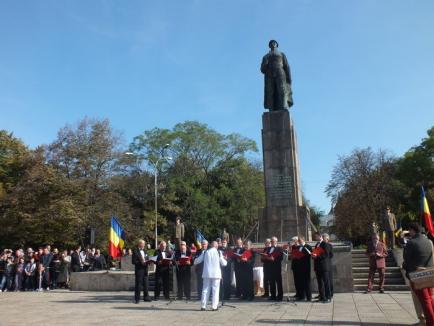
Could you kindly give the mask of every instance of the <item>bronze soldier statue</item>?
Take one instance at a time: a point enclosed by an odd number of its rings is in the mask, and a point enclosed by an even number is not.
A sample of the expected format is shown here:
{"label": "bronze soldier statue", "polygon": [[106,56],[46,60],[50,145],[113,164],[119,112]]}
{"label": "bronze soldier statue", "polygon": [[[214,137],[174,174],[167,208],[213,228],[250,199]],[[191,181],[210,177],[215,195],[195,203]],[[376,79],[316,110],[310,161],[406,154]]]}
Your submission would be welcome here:
{"label": "bronze soldier statue", "polygon": [[293,105],[291,85],[291,77],[289,65],[285,54],[277,50],[279,44],[274,40],[270,40],[269,45],[270,51],[262,58],[261,71],[264,75],[264,108],[265,108],[271,111],[283,110],[289,108]]}

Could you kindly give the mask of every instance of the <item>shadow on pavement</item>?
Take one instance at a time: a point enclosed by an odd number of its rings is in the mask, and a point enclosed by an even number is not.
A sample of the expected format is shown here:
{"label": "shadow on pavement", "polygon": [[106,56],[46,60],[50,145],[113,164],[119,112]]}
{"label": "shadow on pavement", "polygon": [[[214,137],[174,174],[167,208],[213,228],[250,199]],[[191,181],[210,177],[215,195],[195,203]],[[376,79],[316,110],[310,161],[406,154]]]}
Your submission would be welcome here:
{"label": "shadow on pavement", "polygon": [[388,325],[390,324],[378,323],[373,323],[371,322],[367,323],[351,321],[323,321],[319,320],[311,321],[312,320],[307,321],[304,319],[291,319],[287,320],[287,319],[282,320],[266,319],[259,319],[254,321],[256,322],[254,323],[267,324],[291,324],[314,325],[340,325],[351,326],[355,325],[360,326],[360,325],[367,326],[381,326]]}

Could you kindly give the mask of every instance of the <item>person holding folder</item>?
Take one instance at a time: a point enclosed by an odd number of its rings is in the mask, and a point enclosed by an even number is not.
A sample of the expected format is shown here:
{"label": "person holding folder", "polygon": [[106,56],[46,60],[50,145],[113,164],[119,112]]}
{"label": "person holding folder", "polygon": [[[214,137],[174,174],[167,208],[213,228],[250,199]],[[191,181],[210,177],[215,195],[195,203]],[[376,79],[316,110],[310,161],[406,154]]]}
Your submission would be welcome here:
{"label": "person holding folder", "polygon": [[148,289],[148,256],[145,250],[145,240],[139,240],[137,246],[133,251],[132,259],[132,263],[135,267],[135,303],[138,304],[140,300],[140,293],[143,288],[143,300],[146,302],[150,302],[151,300],[149,296]]}

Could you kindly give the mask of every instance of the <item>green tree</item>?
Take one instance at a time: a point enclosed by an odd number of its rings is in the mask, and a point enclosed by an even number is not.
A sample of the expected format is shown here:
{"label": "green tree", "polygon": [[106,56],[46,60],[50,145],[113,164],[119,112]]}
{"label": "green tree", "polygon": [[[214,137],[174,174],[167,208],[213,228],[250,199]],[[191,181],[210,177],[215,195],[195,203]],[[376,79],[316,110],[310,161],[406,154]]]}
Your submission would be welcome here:
{"label": "green tree", "polygon": [[10,191],[17,183],[24,172],[25,168],[25,163],[30,153],[29,149],[24,145],[22,141],[15,137],[10,133],[5,130],[0,130],[0,198]]}
{"label": "green tree", "polygon": [[[191,235],[194,228],[199,228],[206,234],[214,236],[218,235],[222,226],[230,224],[234,226],[234,232],[243,232],[237,225],[243,222],[257,218],[257,207],[263,203],[263,194],[259,188],[263,189],[262,178],[253,179],[256,183],[252,184],[252,167],[245,159],[245,154],[250,151],[258,151],[255,142],[237,134],[223,135],[211,129],[207,125],[192,121],[176,124],[172,130],[155,128],[136,137],[131,145],[131,149],[142,162],[156,162],[159,157],[170,155],[172,159],[171,164],[159,164],[159,184],[161,196],[159,212],[172,223],[176,215],[181,215],[186,223]],[[244,198],[237,209],[231,204],[222,200],[225,196],[229,196],[233,202],[237,192]],[[242,175],[246,176],[244,182],[255,187],[254,193],[256,197],[246,190],[247,185],[235,182],[240,179]],[[246,197],[254,198],[255,202],[248,210],[246,207]],[[166,228],[165,233],[169,235],[172,228]],[[236,176],[233,180],[225,179],[227,176]],[[170,144],[169,148],[165,151],[165,144]],[[258,177],[257,172],[253,176]],[[231,192],[229,195],[224,192]]]}
{"label": "green tree", "polygon": [[396,166],[394,158],[382,151],[375,152],[369,148],[364,149],[356,149],[350,155],[340,157],[337,164],[333,170],[331,179],[326,189],[327,194],[335,204],[334,210],[337,235],[343,239],[353,240],[357,244],[364,242],[372,230],[372,223],[376,223],[382,227],[385,207],[390,204],[393,207],[398,207],[400,195],[402,192],[402,188],[395,178]]}

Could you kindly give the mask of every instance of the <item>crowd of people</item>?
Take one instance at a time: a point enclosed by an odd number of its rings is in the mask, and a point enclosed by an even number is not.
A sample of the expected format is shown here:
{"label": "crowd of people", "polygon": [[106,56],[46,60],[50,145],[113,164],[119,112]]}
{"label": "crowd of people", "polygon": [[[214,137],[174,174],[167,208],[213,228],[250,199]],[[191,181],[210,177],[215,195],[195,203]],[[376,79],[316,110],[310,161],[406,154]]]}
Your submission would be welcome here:
{"label": "crowd of people", "polygon": [[0,256],[0,292],[15,291],[40,291],[61,288],[68,288],[70,275],[71,272],[98,270],[107,269],[106,259],[99,249],[93,248],[82,250],[79,245],[72,251],[64,250],[61,251],[56,248],[52,249],[50,245],[46,245],[38,248],[36,252],[30,247],[25,250],[21,248],[14,251],[10,249],[4,249]]}

